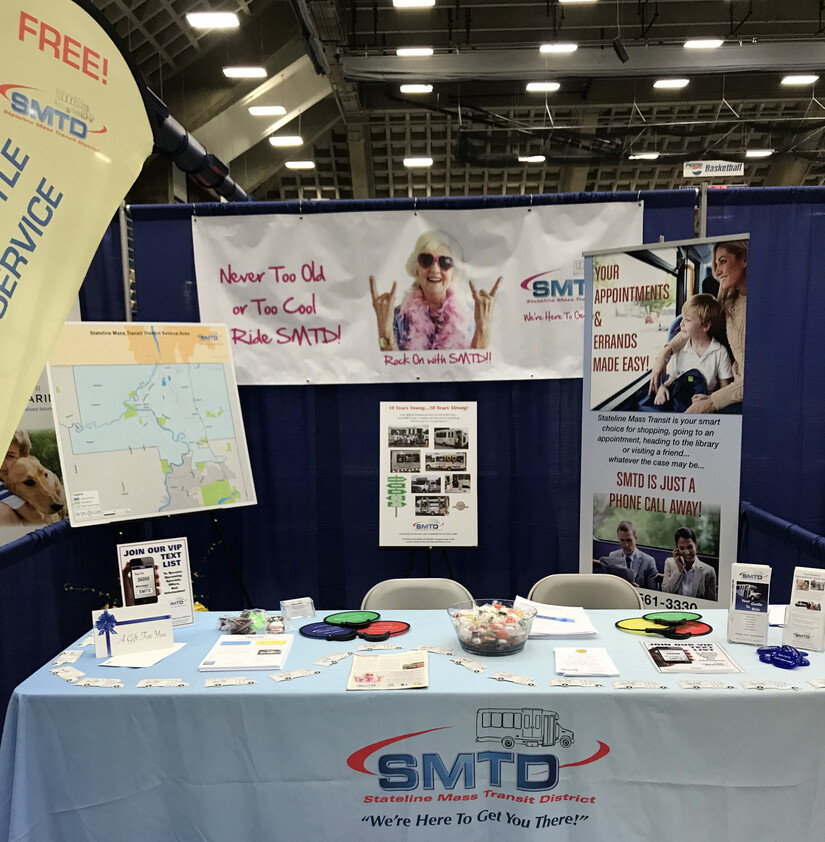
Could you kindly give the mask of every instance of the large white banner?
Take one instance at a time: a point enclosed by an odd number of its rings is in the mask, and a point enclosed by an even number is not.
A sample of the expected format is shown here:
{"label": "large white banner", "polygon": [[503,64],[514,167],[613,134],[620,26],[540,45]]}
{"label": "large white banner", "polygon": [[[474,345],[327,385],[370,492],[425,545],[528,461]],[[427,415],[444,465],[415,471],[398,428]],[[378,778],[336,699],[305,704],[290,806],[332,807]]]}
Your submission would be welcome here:
{"label": "large white banner", "polygon": [[291,384],[355,382],[563,378],[580,376],[584,304],[582,251],[641,242],[643,203],[605,203],[521,208],[333,213],[302,217],[297,215],[193,217],[192,229],[201,320],[228,324],[240,384]]}
{"label": "large white banner", "polygon": [[47,355],[65,321],[87,269],[109,221],[152,150],[152,134],[142,95],[131,69],[102,24],[72,0],[4,0],[0,5],[0,355],[4,361],[0,374],[0,446],[4,454],[46,362]]}
{"label": "large white banner", "polygon": [[432,403],[391,402],[381,404],[380,427],[380,459],[379,546],[478,546],[477,484],[478,480],[476,402]]}
{"label": "large white banner", "polygon": [[[588,296],[586,340],[588,360],[584,368],[580,553],[580,571],[622,576],[642,590],[643,603],[654,608],[683,610],[727,604],[731,564],[736,561],[738,526],[747,262],[748,240],[741,236],[720,241],[698,240],[587,255],[585,262]],[[652,394],[651,372],[667,342],[675,352]]]}

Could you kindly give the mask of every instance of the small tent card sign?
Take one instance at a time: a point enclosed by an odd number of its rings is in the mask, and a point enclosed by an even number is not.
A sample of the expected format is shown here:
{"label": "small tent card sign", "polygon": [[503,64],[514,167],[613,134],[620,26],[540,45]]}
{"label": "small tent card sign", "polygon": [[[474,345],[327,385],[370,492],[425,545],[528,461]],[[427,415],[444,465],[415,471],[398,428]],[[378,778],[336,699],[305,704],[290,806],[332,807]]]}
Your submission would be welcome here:
{"label": "small tent card sign", "polygon": [[93,632],[96,658],[102,658],[117,655],[131,654],[170,647],[174,645],[171,616],[166,610],[154,605],[150,605],[103,609],[92,612]]}

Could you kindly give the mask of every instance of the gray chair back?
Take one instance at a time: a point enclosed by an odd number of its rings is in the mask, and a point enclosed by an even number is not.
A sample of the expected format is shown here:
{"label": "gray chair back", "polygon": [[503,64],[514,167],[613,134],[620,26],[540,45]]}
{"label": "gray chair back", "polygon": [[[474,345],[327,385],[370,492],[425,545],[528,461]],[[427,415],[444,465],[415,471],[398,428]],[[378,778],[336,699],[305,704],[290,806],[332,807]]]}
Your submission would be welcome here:
{"label": "gray chair back", "polygon": [[473,599],[471,593],[457,581],[445,578],[401,578],[381,581],[372,587],[362,599],[361,610],[444,609],[457,602]]}
{"label": "gray chair back", "polygon": [[538,581],[531,589],[528,595],[529,599],[540,603],[582,607],[586,609],[640,609],[644,607],[639,591],[636,587],[620,577],[601,574],[583,573],[579,574],[557,574],[549,575]]}

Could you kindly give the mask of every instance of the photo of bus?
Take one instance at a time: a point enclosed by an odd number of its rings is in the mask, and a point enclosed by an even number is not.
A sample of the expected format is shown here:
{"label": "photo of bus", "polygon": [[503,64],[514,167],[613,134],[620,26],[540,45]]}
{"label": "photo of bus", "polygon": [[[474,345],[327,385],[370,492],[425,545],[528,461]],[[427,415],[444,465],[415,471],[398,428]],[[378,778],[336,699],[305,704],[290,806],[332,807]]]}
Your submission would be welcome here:
{"label": "photo of bus", "polygon": [[441,478],[437,476],[432,477],[424,475],[419,475],[411,478],[411,489],[412,493],[435,493],[441,491]]}
{"label": "photo of bus", "polygon": [[452,493],[469,493],[471,490],[471,474],[462,473],[449,475],[445,477],[445,491]]}
{"label": "photo of bus", "polygon": [[441,454],[427,453],[425,456],[425,470],[430,471],[466,471],[467,466],[466,461],[466,453],[454,454]]}
{"label": "photo of bus", "polygon": [[435,428],[434,433],[434,447],[437,449],[459,449],[468,447],[468,437],[466,429],[440,428]]}
{"label": "photo of bus", "polygon": [[445,496],[422,496],[415,497],[415,510],[416,516],[448,516],[450,507],[449,497]]}
{"label": "photo of bus", "polygon": [[483,708],[477,710],[476,733],[476,740],[480,742],[497,742],[507,749],[513,748],[515,744],[530,746],[552,746],[558,744],[566,749],[574,743],[574,733],[560,726],[557,713],[553,710],[525,708]]}

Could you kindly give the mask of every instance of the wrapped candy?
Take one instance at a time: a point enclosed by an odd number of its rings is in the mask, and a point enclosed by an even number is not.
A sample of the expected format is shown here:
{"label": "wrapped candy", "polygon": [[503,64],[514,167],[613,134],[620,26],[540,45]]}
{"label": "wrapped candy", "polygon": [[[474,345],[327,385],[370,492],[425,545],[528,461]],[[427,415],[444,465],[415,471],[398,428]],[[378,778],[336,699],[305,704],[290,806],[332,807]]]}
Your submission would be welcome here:
{"label": "wrapped candy", "polygon": [[285,628],[284,616],[280,615],[269,615],[264,609],[246,609],[236,616],[226,616],[218,618],[218,627],[221,632],[232,634],[254,634],[281,633]]}
{"label": "wrapped candy", "polygon": [[500,655],[513,654],[522,650],[529,635],[531,625],[536,612],[533,607],[515,607],[511,600],[477,600],[458,603],[448,608],[459,642],[464,650],[479,655]]}

